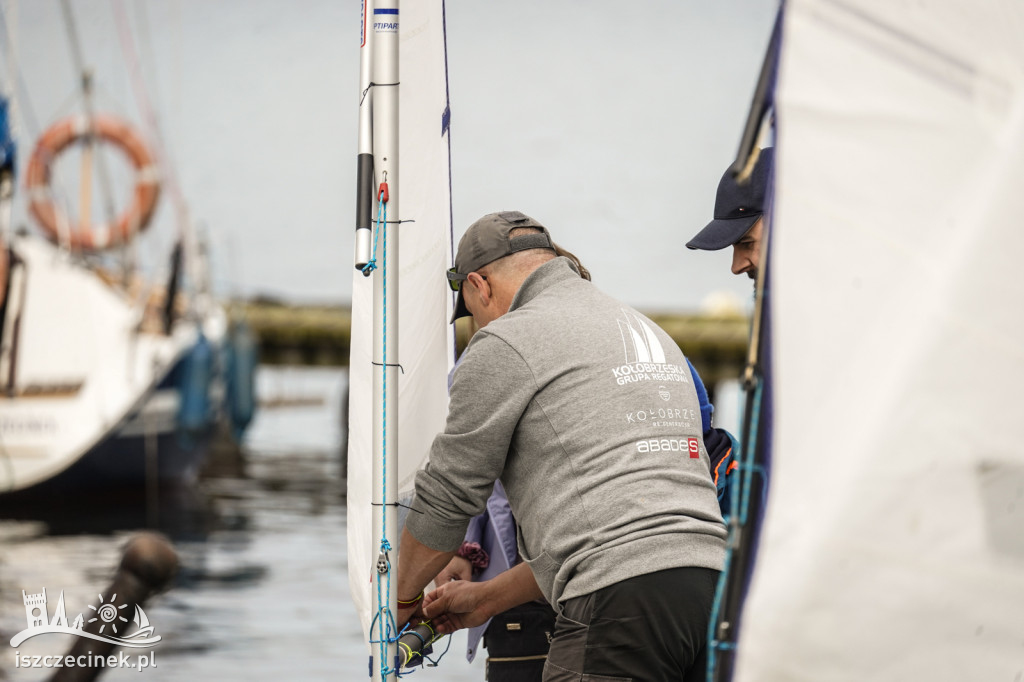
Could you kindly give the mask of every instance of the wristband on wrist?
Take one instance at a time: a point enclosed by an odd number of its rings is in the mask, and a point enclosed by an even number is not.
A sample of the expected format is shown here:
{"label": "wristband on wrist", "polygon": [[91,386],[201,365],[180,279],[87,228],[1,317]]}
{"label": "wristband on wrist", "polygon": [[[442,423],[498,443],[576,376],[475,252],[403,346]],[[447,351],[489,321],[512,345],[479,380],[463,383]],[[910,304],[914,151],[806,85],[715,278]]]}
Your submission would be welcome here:
{"label": "wristband on wrist", "polygon": [[421,602],[424,597],[424,593],[422,590],[417,597],[412,600],[406,601],[401,600],[397,600],[397,605],[399,610],[412,608],[416,606]]}

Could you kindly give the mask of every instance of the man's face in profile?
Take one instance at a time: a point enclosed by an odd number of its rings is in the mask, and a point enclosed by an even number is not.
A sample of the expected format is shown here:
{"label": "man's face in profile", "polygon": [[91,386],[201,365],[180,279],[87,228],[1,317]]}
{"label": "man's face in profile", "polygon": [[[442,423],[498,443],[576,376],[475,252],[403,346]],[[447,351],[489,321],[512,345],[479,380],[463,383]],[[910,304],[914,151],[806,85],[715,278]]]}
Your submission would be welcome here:
{"label": "man's face in profile", "polygon": [[756,279],[761,248],[761,237],[764,220],[762,216],[733,246],[732,273],[737,275],[745,273],[752,279]]}

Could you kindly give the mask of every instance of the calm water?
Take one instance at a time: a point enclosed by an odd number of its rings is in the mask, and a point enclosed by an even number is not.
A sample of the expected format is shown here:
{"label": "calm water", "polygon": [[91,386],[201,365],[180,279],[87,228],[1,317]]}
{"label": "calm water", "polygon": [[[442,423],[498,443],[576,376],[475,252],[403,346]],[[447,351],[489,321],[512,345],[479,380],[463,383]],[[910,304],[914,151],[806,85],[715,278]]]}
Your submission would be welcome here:
{"label": "calm water", "polygon": [[[145,612],[163,641],[155,647],[155,670],[109,670],[101,680],[359,680],[367,678],[367,652],[349,597],[346,564],[345,511],[340,478],[340,400],[346,378],[343,370],[262,367],[257,380],[261,401],[279,405],[263,407],[246,436],[244,459],[222,461],[193,491],[161,496],[157,526],[173,539],[183,564],[173,590],[151,601]],[[126,538],[147,523],[144,503],[107,502],[103,496],[88,497],[75,514],[38,509],[33,520],[0,520],[0,679],[42,680],[50,671],[17,669],[9,638],[25,627],[22,591],[37,592],[46,587],[50,615],[62,589],[70,619],[88,607],[109,582]],[[464,659],[465,639],[457,634],[439,668],[416,671],[414,679],[463,682],[483,680],[483,658],[470,665]],[[65,652],[73,638],[63,635],[43,635],[24,642],[18,650],[24,655],[47,655]]]}

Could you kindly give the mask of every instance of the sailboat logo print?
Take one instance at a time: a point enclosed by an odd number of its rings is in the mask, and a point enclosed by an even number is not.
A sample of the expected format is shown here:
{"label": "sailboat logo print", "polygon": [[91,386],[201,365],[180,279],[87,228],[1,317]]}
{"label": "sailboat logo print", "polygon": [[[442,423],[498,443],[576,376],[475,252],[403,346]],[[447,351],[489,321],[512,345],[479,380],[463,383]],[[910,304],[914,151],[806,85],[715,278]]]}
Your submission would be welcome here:
{"label": "sailboat logo print", "polygon": [[[154,629],[142,608],[135,604],[134,612],[128,609],[128,603],[118,604],[116,592],[107,599],[99,593],[97,605],[88,605],[89,610],[84,616],[80,613],[69,626],[65,608],[64,592],[62,590],[52,618],[49,618],[45,587],[42,592],[30,594],[23,592],[23,599],[26,611],[27,627],[10,640],[11,647],[16,647],[29,638],[43,634],[70,634],[126,647],[144,648],[153,646],[161,640],[161,636],[154,636]],[[134,631],[129,632],[134,625]]]}
{"label": "sailboat logo print", "polygon": [[624,317],[617,320],[625,352],[625,360],[626,364],[641,363],[665,363],[666,357],[664,349],[650,325],[634,313],[623,309]]}
{"label": "sailboat logo print", "polygon": [[[637,382],[648,381],[689,383],[689,372],[686,366],[668,362],[665,349],[649,322],[632,310],[622,309],[622,316],[616,319],[624,353],[624,363],[610,370],[616,382],[619,386]],[[666,401],[670,399],[671,395],[666,386],[659,386],[659,397]]]}

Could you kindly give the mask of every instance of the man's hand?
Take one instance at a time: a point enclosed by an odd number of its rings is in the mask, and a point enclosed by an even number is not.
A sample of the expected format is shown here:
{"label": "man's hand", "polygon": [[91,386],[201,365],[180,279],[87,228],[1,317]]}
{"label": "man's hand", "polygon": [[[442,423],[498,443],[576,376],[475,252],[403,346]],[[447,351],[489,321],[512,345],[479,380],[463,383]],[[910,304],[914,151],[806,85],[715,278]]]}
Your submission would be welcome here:
{"label": "man's hand", "polygon": [[474,583],[462,580],[456,580],[446,583],[427,595],[423,602],[423,613],[426,618],[430,618],[438,631],[444,634],[450,634],[460,629],[472,627],[483,624],[493,615],[487,602],[486,594],[487,583]]}
{"label": "man's hand", "polygon": [[496,614],[501,613],[515,606],[543,596],[528,565],[521,563],[490,580],[476,583],[461,580],[448,582],[426,596],[423,603],[424,615],[436,623],[439,631],[447,635],[459,629],[480,625]]}
{"label": "man's hand", "polygon": [[471,581],[472,577],[472,565],[468,560],[463,557],[455,555],[447,565],[434,579],[435,584],[441,586],[455,580]]}

